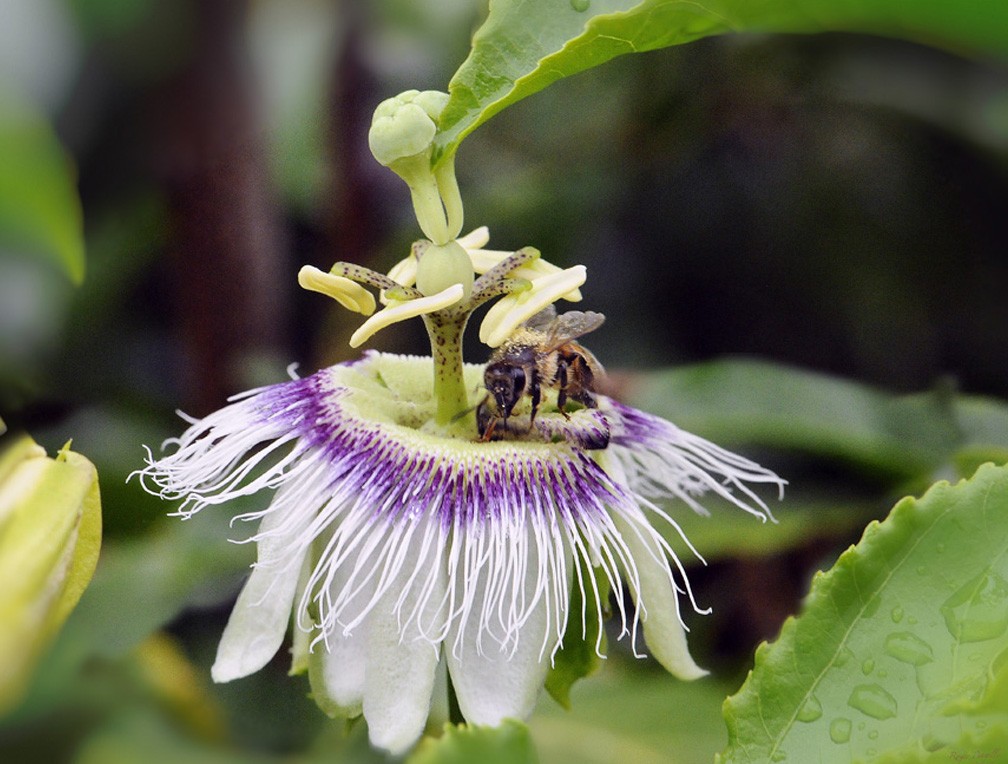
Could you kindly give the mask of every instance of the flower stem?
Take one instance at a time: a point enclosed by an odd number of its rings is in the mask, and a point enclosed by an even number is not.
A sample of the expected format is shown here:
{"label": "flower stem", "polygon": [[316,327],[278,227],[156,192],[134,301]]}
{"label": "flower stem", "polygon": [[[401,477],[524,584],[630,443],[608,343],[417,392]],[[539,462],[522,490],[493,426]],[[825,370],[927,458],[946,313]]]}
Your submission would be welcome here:
{"label": "flower stem", "polygon": [[463,375],[462,336],[468,318],[468,314],[448,318],[438,312],[423,315],[424,322],[430,337],[434,369],[433,392],[436,402],[436,422],[440,425],[448,425],[469,408],[468,398]]}

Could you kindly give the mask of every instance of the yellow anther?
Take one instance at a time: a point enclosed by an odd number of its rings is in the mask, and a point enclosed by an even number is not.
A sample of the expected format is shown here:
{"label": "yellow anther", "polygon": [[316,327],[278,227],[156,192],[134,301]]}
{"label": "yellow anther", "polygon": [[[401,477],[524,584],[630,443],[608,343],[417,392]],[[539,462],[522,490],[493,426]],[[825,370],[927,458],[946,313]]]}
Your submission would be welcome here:
{"label": "yellow anther", "polygon": [[455,284],[432,296],[409,300],[404,302],[394,302],[371,317],[354,332],[349,341],[350,347],[358,347],[370,338],[373,334],[389,325],[406,319],[415,317],[451,306],[459,302],[463,297],[464,290],[461,284]]}
{"label": "yellow anther", "polygon": [[334,299],[347,309],[365,315],[370,315],[375,312],[376,305],[374,297],[365,288],[348,278],[324,272],[312,266],[303,266],[298,273],[298,282],[301,287],[311,291],[318,292]]}
{"label": "yellow anther", "polygon": [[555,273],[531,279],[532,287],[518,294],[513,294],[503,298],[490,308],[481,324],[479,335],[481,341],[491,347],[499,347],[523,323],[550,304],[574,292],[586,281],[586,269],[582,264]]}

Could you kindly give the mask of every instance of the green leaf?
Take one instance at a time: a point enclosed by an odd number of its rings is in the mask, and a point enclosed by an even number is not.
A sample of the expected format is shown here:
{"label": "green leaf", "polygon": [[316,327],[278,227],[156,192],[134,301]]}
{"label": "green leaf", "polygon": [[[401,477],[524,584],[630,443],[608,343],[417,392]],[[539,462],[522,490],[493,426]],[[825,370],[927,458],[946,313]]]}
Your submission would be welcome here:
{"label": "green leaf", "polygon": [[[587,583],[588,575],[592,575],[599,589],[598,596],[603,605],[603,613],[607,611],[610,592],[608,578],[604,575],[595,575],[582,571],[589,600],[584,608],[581,588],[575,579],[571,596],[568,621],[565,629],[563,646],[556,654],[545,682],[545,690],[564,708],[571,709],[570,690],[576,681],[595,673],[601,665],[602,659],[596,651],[596,645],[605,655],[606,641],[598,615],[598,610],[594,592]],[[586,620],[582,627],[582,611]]]}
{"label": "green leaf", "polygon": [[254,558],[254,545],[229,543],[228,539],[243,539],[255,530],[240,526],[228,530],[229,514],[208,512],[187,521],[171,519],[150,537],[127,540],[108,545],[103,556],[103,564],[80,607],[66,627],[74,648],[82,658],[96,655],[115,657],[122,655],[167,623],[186,607],[221,603],[232,594]]}
{"label": "green leaf", "polygon": [[865,385],[817,373],[756,360],[730,359],[638,375],[630,385],[629,403],[668,419],[685,429],[721,444],[748,444],[792,450],[841,460],[866,470],[902,478],[925,478],[929,484],[938,470],[954,461],[965,466],[978,466],[970,455],[988,455],[988,460],[1008,461],[1008,406],[1004,402],[955,395],[944,389],[899,397]]}
{"label": "green leaf", "polygon": [[1008,53],[1008,4],[994,0],[967,0],[957,3],[940,0],[808,0],[799,3],[792,0],[706,0],[702,3],[679,0],[538,0],[532,3],[521,0],[492,0],[488,18],[474,36],[471,53],[449,83],[450,100],[440,119],[437,155],[443,157],[453,154],[461,139],[500,110],[558,80],[627,53],[638,53],[688,42],[711,35],[733,32],[799,32],[851,31],[895,36],[969,52]]}
{"label": "green leaf", "polygon": [[171,720],[146,707],[127,709],[115,716],[82,744],[72,760],[77,764],[133,764],[140,761],[150,764],[177,764],[182,761],[188,764],[273,764],[274,758],[248,751],[238,751],[187,737]]}
{"label": "green leaf", "polygon": [[869,524],[860,543],[843,554],[830,572],[816,576],[800,617],[787,620],[776,643],[758,648],[755,665],[740,691],[724,703],[730,741],[721,762],[813,761],[928,761],[984,752],[1008,734],[1008,720],[1003,711],[1008,668],[1008,467],[983,466],[972,479],[953,485],[937,482],[921,499],[907,498],[898,503],[884,522]]}
{"label": "green leaf", "polygon": [[639,661],[616,654],[609,658],[597,675],[573,687],[571,711],[546,700],[542,701],[528,724],[542,764],[611,764],[616,761],[637,764],[710,764],[716,751],[725,746],[726,734],[718,712],[732,686],[712,675],[690,683],[676,680],[653,662]]}
{"label": "green leaf", "polygon": [[44,450],[26,436],[11,443],[0,456],[0,579],[6,583],[0,588],[0,664],[0,712],[7,710],[21,698],[35,665],[80,598],[94,572],[101,542],[101,508],[96,468],[87,459],[64,448],[55,459],[46,457]]}
{"label": "green leaf", "polygon": [[444,735],[437,740],[428,738],[422,741],[414,754],[407,759],[408,764],[469,764],[474,761],[483,764],[537,764],[538,759],[527,728],[521,723],[511,720],[506,720],[496,728],[465,725],[461,726],[446,725]]}
{"label": "green leaf", "polygon": [[85,269],[85,252],[81,203],[77,192],[74,168],[51,126],[40,116],[22,106],[14,104],[0,92],[0,190],[0,244],[11,246],[51,259],[64,270],[76,285],[83,281]]}
{"label": "green leaf", "polygon": [[[880,501],[810,498],[788,492],[782,502],[770,505],[776,522],[760,522],[725,500],[715,497],[703,497],[703,506],[711,512],[711,517],[699,515],[678,502],[663,503],[663,508],[671,514],[685,535],[707,563],[749,557],[767,557],[795,549],[807,548],[812,542],[821,539],[854,538],[867,522],[881,516],[887,506]],[[657,528],[673,547],[681,546],[681,538],[677,530],[662,522]],[[699,561],[692,554],[684,554],[681,561],[689,567]]]}
{"label": "green leaf", "polygon": [[978,397],[957,399],[954,405],[956,419],[962,434],[961,444],[951,457],[959,475],[971,474],[982,464],[989,461],[1000,464],[1008,463],[1008,405],[998,400]]}

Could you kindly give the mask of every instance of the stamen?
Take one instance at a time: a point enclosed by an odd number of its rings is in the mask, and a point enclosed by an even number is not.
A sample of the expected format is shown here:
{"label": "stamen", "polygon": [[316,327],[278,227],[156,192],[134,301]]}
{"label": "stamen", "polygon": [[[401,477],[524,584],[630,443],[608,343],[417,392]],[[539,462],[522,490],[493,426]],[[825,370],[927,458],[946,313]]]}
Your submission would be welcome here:
{"label": "stamen", "polygon": [[308,290],[318,292],[337,300],[341,305],[349,310],[367,315],[373,313],[376,307],[374,297],[366,290],[358,284],[348,278],[324,272],[312,266],[303,266],[298,274],[298,284]]}
{"label": "stamen", "polygon": [[537,313],[584,283],[586,279],[586,268],[579,265],[549,276],[543,276],[532,281],[532,289],[522,293],[505,297],[498,301],[487,313],[481,325],[479,334],[480,340],[491,347],[498,347],[522,324]]}
{"label": "stamen", "polygon": [[379,330],[399,321],[418,316],[448,307],[457,303],[462,299],[464,290],[461,284],[455,284],[436,294],[428,297],[421,297],[401,303],[392,304],[372,316],[354,332],[349,341],[350,346],[357,348]]}
{"label": "stamen", "polygon": [[408,285],[400,283],[383,274],[355,264],[343,262],[336,262],[330,272],[358,282],[367,284],[376,288],[385,290],[395,288],[402,288],[407,290],[407,295],[411,298],[418,298],[423,296],[421,292],[412,288]]}

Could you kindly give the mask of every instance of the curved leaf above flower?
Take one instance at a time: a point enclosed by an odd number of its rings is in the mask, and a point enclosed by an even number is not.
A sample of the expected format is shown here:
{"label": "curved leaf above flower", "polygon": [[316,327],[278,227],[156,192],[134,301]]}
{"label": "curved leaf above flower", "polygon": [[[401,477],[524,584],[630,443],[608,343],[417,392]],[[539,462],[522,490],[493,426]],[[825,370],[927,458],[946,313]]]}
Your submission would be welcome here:
{"label": "curved leaf above flower", "polygon": [[546,0],[530,3],[519,0],[495,0],[483,25],[476,31],[470,53],[449,83],[450,98],[440,115],[435,143],[435,161],[448,161],[466,135],[509,105],[535,93],[554,82],[628,53],[638,53],[686,43],[716,34],[755,32],[807,33],[845,31],[894,36],[964,52],[1008,55],[1008,4],[998,2],[927,0],[909,3],[904,0],[804,0],[798,3],[791,0],[706,0],[702,3],[679,0]]}

